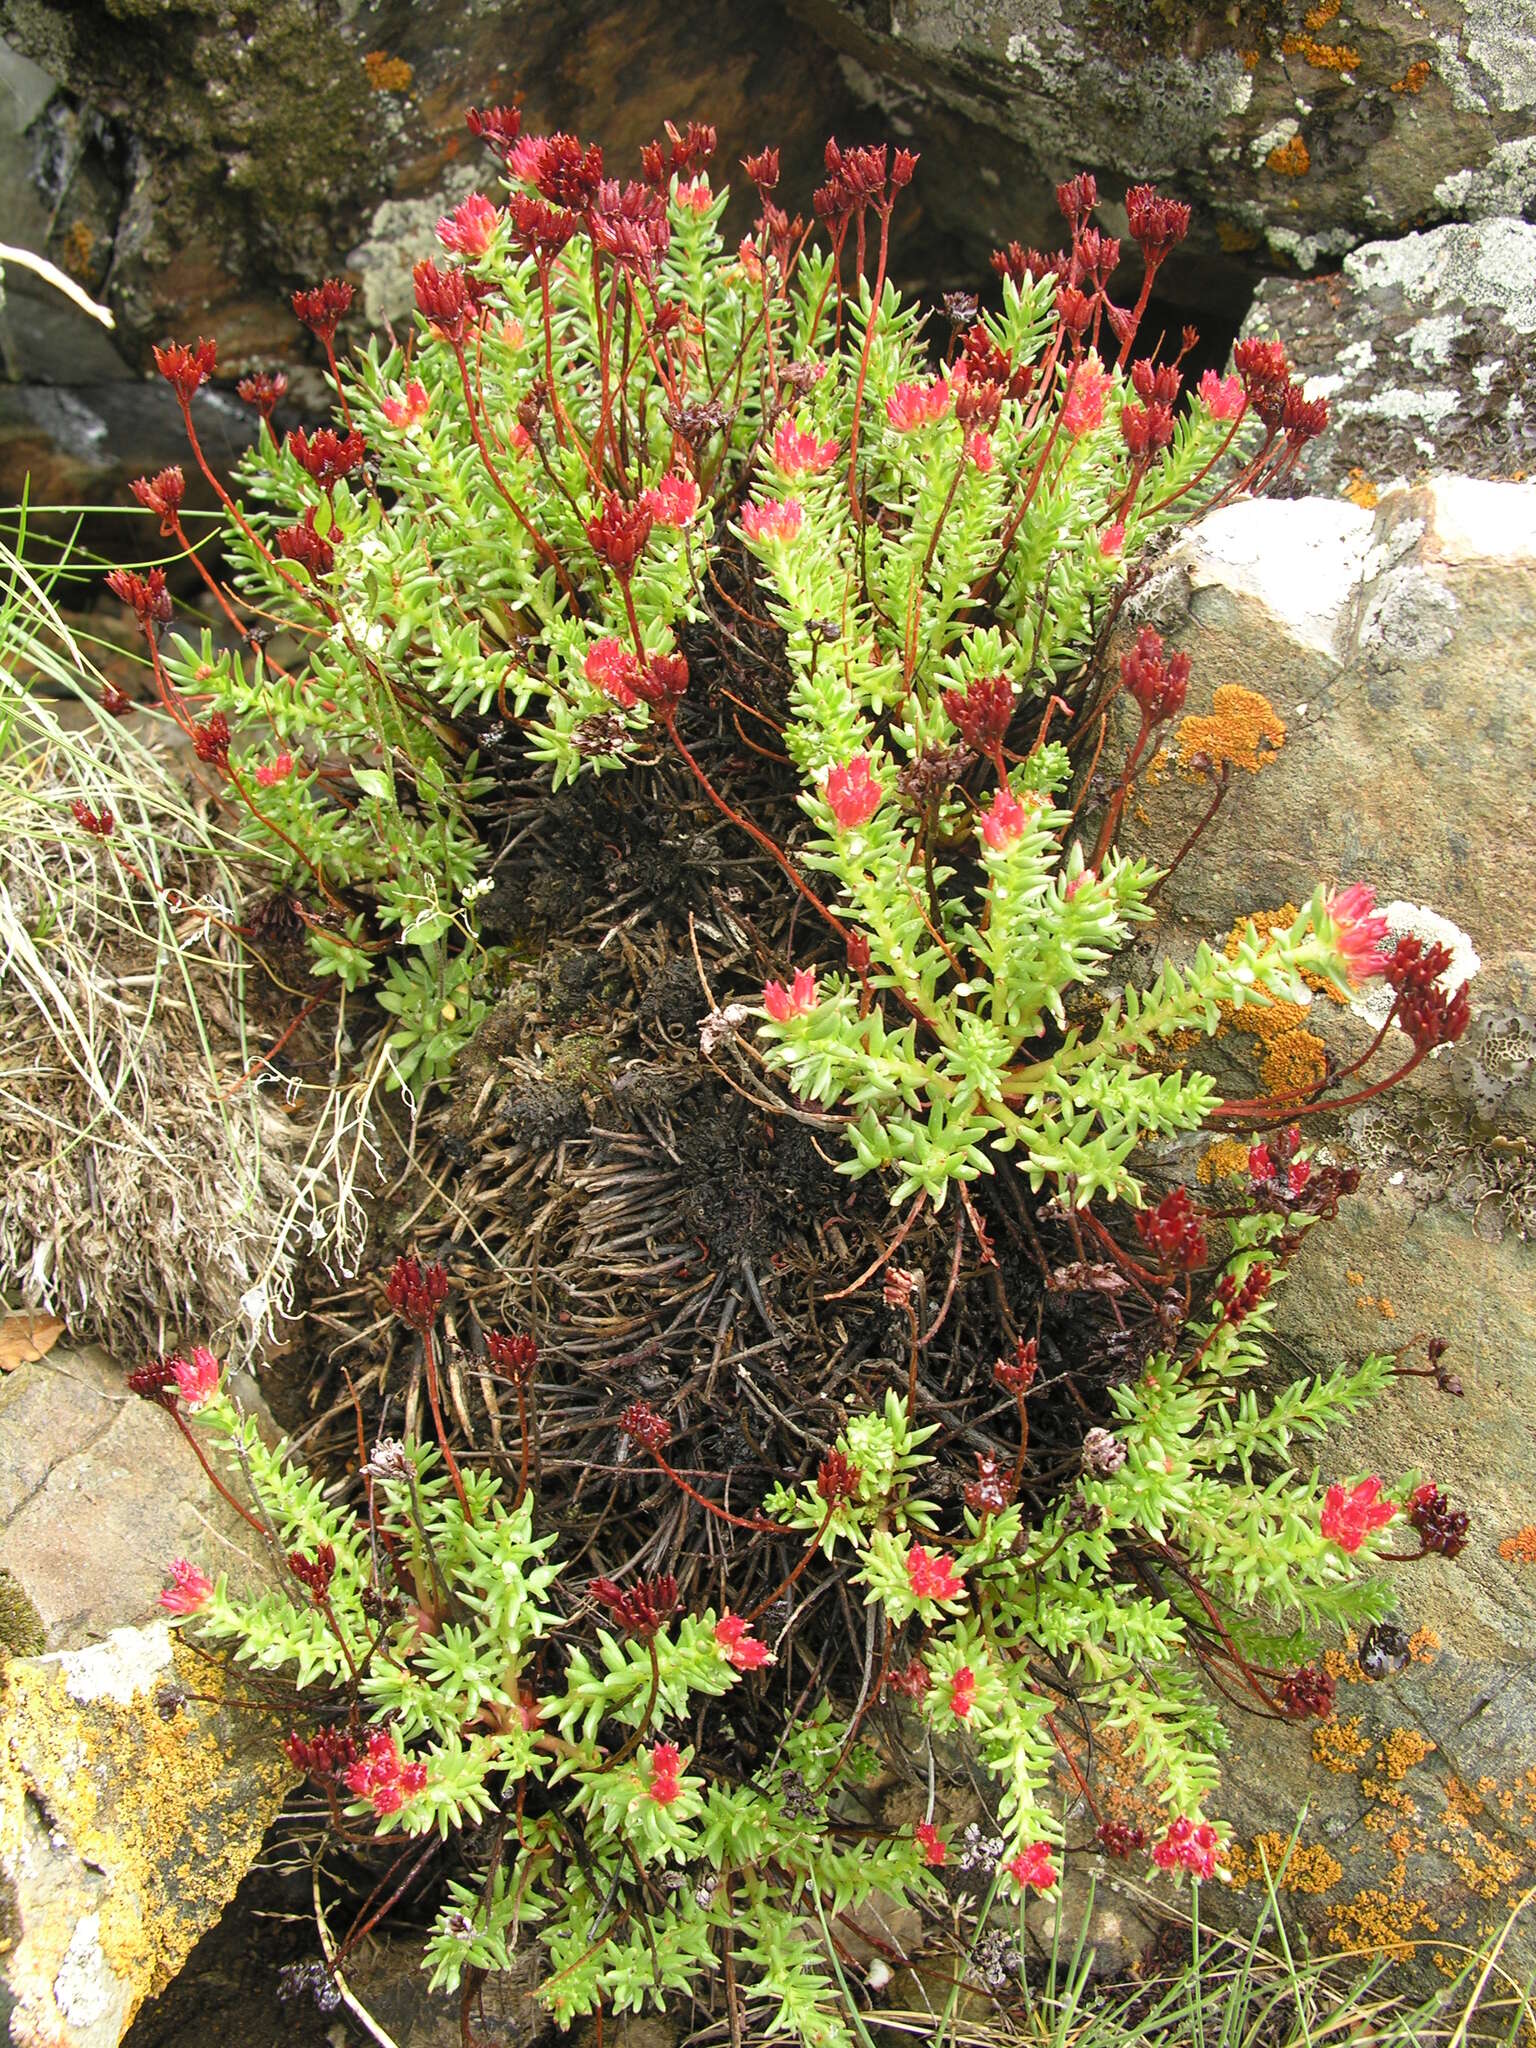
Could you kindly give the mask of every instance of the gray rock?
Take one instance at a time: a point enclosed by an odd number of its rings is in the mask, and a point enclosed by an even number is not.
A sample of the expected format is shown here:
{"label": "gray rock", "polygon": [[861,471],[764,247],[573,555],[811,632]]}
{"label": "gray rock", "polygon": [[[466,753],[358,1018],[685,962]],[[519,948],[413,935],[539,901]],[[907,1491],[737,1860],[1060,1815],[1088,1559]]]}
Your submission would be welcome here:
{"label": "gray rock", "polygon": [[1298,490],[1354,489],[1358,496],[1449,462],[1462,474],[1489,477],[1523,474],[1536,458],[1536,416],[1530,395],[1536,370],[1536,227],[1516,218],[1497,216],[1362,246],[1348,256],[1338,277],[1261,285],[1243,331],[1281,337],[1312,395],[1329,399],[1331,432],[1308,446],[1297,472]]}
{"label": "gray rock", "polygon": [[14,2042],[59,2048],[115,2048],[139,2003],[167,1983],[231,1895],[254,1856],[291,1780],[267,1718],[236,1705],[240,1684],[172,1637],[157,1602],[171,1557],[184,1554],[251,1584],[265,1568],[246,1526],[217,1496],[167,1414],[126,1393],[121,1373],[99,1352],[60,1352],[15,1370],[0,1385],[0,1563],[13,1621],[18,1588],[32,1614],[34,1654],[9,1658],[0,1677],[0,2010]]}
{"label": "gray rock", "polygon": [[[1296,1900],[1335,1938],[1369,1947],[1439,1935],[1448,1954],[1500,1924],[1536,1865],[1536,1508],[1529,1427],[1536,1400],[1536,904],[1531,889],[1536,648],[1536,486],[1437,475],[1368,511],[1337,499],[1237,504],[1196,529],[1174,558],[1161,600],[1194,660],[1190,713],[1206,716],[1218,686],[1263,691],[1286,724],[1284,748],[1253,780],[1240,772],[1214,827],[1165,889],[1164,922],[1174,945],[1327,884],[1370,880],[1399,929],[1426,928],[1425,908],[1443,918],[1462,962],[1476,954],[1472,1030],[1387,1096],[1313,1130],[1366,1173],[1361,1193],[1309,1239],[1282,1297],[1285,1363],[1302,1372],[1438,1332],[1466,1392],[1457,1400],[1412,1377],[1326,1452],[1326,1476],[1420,1471],[1473,1515],[1463,1553],[1392,1569],[1416,1656],[1399,1679],[1372,1684],[1345,1658],[1335,1719],[1318,1736],[1233,1714],[1234,1751],[1224,1766],[1222,1810],[1236,1825],[1244,1913],[1260,1898],[1256,1839],[1276,1858],[1305,1806]],[[1207,798],[1175,773],[1159,785],[1137,849],[1167,859]],[[1366,1049],[1373,1017],[1320,998],[1300,1023],[1348,1058]],[[1390,1071],[1409,1049],[1395,1028],[1372,1071]],[[1517,1926],[1512,1949],[1529,1963],[1536,1944]]]}

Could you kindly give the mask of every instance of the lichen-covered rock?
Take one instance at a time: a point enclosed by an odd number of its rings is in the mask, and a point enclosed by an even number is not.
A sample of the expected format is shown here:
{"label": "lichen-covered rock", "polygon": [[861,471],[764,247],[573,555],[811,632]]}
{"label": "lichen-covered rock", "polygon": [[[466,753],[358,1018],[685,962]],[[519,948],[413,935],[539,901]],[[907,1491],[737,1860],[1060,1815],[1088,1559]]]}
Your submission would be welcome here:
{"label": "lichen-covered rock", "polygon": [[[1373,512],[1342,500],[1241,503],[1205,522],[1174,558],[1151,603],[1194,656],[1190,709],[1208,748],[1220,690],[1263,693],[1284,729],[1283,743],[1252,776],[1239,769],[1219,819],[1164,891],[1164,923],[1175,942],[1300,898],[1315,882],[1371,881],[1402,929],[1446,918],[1463,968],[1475,960],[1472,1026],[1462,1044],[1434,1055],[1397,1091],[1325,1122],[1313,1135],[1366,1170],[1362,1191],[1310,1239],[1284,1292],[1279,1322],[1298,1370],[1439,1333],[1465,1392],[1459,1400],[1411,1378],[1328,1453],[1328,1477],[1420,1471],[1472,1514],[1465,1551],[1394,1569],[1413,1656],[1400,1677],[1373,1683],[1350,1656],[1337,1659],[1338,1712],[1313,1734],[1233,1713],[1235,1749],[1224,1770],[1223,1809],[1238,1829],[1237,1875],[1262,1898],[1261,1846],[1276,1861],[1305,1802],[1310,1808],[1289,1886],[1338,1942],[1368,1947],[1436,1936],[1449,1956],[1496,1925],[1536,1874],[1536,1507],[1529,1426],[1536,1399],[1536,908],[1530,884],[1536,744],[1535,486],[1434,475],[1421,488],[1390,493]],[[1367,1047],[1376,1023],[1322,997],[1269,1041],[1227,1036],[1250,1076],[1260,1060],[1299,1061],[1319,1039],[1350,1058]],[[1137,833],[1142,851],[1167,859],[1207,802],[1209,785],[1185,779],[1175,746]],[[1244,1161],[1197,1145],[1208,1180]],[[1389,1071],[1410,1049],[1394,1028],[1381,1057]],[[1417,1540],[1404,1530],[1390,1547],[1409,1553]],[[1536,1950],[1517,1926],[1514,1952]]]}
{"label": "lichen-covered rock", "polygon": [[216,1495],[168,1415],[130,1395],[102,1353],[57,1351],[17,1370],[0,1383],[0,1616],[6,1639],[0,1654],[0,2013],[17,2048],[114,2048],[141,2000],[166,1984],[229,1898],[255,1854],[291,1780],[267,1716],[230,1702],[240,1683],[172,1638],[156,1607],[170,1557],[183,1553],[250,1583],[264,1567],[246,1527]]}
{"label": "lichen-covered rock", "polygon": [[1527,0],[1321,0],[1321,4],[1103,4],[1103,0],[791,0],[795,12],[856,64],[868,95],[948,169],[924,193],[966,261],[985,237],[1060,240],[1044,193],[1050,181],[1084,167],[1100,172],[1109,191],[1141,178],[1168,179],[1196,206],[1195,232],[1166,283],[1192,305],[1209,304],[1222,289],[1236,302],[1254,275],[1277,266],[1307,270],[1363,241],[1441,220],[1523,208],[1536,190],[1531,138],[1536,97],[1536,39]]}
{"label": "lichen-covered rock", "polygon": [[1348,491],[1367,504],[1393,479],[1410,478],[1449,458],[1462,474],[1490,477],[1523,475],[1536,458],[1536,227],[1518,218],[1498,216],[1361,246],[1345,259],[1340,275],[1303,281],[1270,281],[1260,287],[1243,331],[1281,337],[1312,395],[1329,399],[1332,430],[1307,446],[1297,472],[1298,490]]}

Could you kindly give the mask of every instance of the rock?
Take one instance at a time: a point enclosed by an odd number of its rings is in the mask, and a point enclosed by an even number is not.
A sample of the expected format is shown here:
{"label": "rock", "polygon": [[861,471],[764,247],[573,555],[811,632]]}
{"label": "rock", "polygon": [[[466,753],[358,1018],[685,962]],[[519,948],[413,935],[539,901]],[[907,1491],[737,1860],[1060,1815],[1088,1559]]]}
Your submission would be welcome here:
{"label": "rock", "polygon": [[1060,240],[1049,210],[1048,185],[1080,168],[1096,170],[1110,193],[1141,178],[1165,179],[1197,207],[1194,233],[1168,279],[1169,295],[1195,306],[1238,301],[1255,275],[1278,266],[1306,271],[1365,240],[1500,207],[1520,211],[1536,190],[1531,137],[1536,74],[1529,10],[1520,0],[1438,0],[1426,7],[1376,0],[1264,9],[1175,0],[1154,6],[1064,0],[791,0],[796,14],[845,53],[873,102],[946,167],[923,195],[954,239],[959,268],[969,268],[986,239]]}
{"label": "rock", "polygon": [[[1327,1476],[1420,1471],[1472,1513],[1472,1535],[1461,1555],[1391,1569],[1415,1653],[1400,1678],[1373,1684],[1342,1656],[1337,1715],[1313,1734],[1236,1716],[1220,1809],[1236,1823],[1245,1911],[1262,1897],[1258,1843],[1275,1862],[1305,1806],[1302,1846],[1286,1882],[1337,1942],[1378,1948],[1438,1934],[1450,1954],[1495,1928],[1536,1872],[1536,1518],[1528,1426],[1536,1392],[1536,903],[1530,887],[1536,660],[1536,486],[1441,475],[1385,496],[1374,512],[1341,500],[1239,503],[1198,526],[1175,555],[1153,603],[1194,657],[1190,712],[1206,720],[1217,688],[1262,691],[1286,726],[1283,748],[1255,777],[1239,771],[1218,820],[1164,890],[1164,921],[1173,944],[1303,896],[1315,882],[1372,881],[1398,929],[1435,929],[1425,909],[1449,921],[1463,969],[1476,956],[1472,1026],[1462,1044],[1434,1055],[1398,1089],[1313,1131],[1366,1170],[1361,1193],[1309,1239],[1281,1300],[1286,1364],[1302,1372],[1438,1332],[1466,1392],[1456,1400],[1411,1377],[1325,1454]],[[1207,785],[1185,784],[1174,767],[1154,791],[1136,849],[1166,860],[1205,805]],[[1372,1009],[1319,999],[1297,1022],[1351,1058],[1373,1035]],[[1507,1952],[1528,1970],[1536,1942],[1521,1922]],[[1392,1070],[1409,1048],[1395,1028],[1373,1072]]]}
{"label": "rock", "polygon": [[1141,1886],[1122,1882],[1122,1868],[1103,1856],[1079,1854],[1063,1858],[1060,1884],[1048,1897],[1027,1893],[1023,1919],[1034,1956],[1047,1960],[1055,1953],[1065,1965],[1081,1941],[1091,1979],[1127,1983],[1158,1931],[1159,1919],[1147,1913],[1137,1896]]}
{"label": "rock", "polygon": [[1439,450],[1453,451],[1458,472],[1483,477],[1522,475],[1536,463],[1536,420],[1528,396],[1536,376],[1536,227],[1517,218],[1498,216],[1363,246],[1347,257],[1338,276],[1260,285],[1243,332],[1281,337],[1312,395],[1329,399],[1331,431],[1308,446],[1296,473],[1298,490],[1329,492],[1348,489],[1364,501],[1394,479],[1412,478],[1434,464]]}
{"label": "rock", "polygon": [[0,1597],[8,1642],[30,1650],[0,1668],[0,2013],[19,2048],[115,2048],[139,2002],[169,1981],[250,1865],[291,1781],[267,1718],[235,1703],[243,1689],[224,1669],[174,1640],[157,1605],[170,1557],[185,1554],[253,1583],[263,1568],[245,1524],[214,1493],[168,1415],[124,1392],[121,1375],[100,1352],[53,1352],[46,1361],[20,1367],[0,1383],[0,1426],[7,1452],[0,1474]]}

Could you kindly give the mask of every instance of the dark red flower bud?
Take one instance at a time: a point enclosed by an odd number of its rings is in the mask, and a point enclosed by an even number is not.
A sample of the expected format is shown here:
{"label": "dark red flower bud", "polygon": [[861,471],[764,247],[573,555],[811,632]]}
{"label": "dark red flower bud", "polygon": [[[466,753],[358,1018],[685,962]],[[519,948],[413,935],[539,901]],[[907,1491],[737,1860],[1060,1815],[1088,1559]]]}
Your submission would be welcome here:
{"label": "dark red flower bud", "polygon": [[591,203],[603,181],[603,153],[598,145],[583,146],[577,138],[567,133],[556,133],[545,138],[536,171],[535,182],[540,193],[554,205],[580,210]]}
{"label": "dark red flower bud", "polygon": [[152,351],[157,370],[171,384],[179,402],[185,409],[201,385],[211,377],[215,369],[217,356],[216,341],[200,337],[195,349],[180,343],[168,343],[154,347]]}
{"label": "dark red flower bud", "polygon": [[111,837],[115,829],[115,820],[112,811],[105,807],[98,813],[93,811],[82,799],[72,800],[71,811],[76,823],[87,835],[105,839]]}
{"label": "dark red flower bud", "polygon": [[523,192],[515,192],[508,198],[507,209],[512,241],[519,252],[546,264],[562,251],[580,226],[577,214],[552,206],[544,200]]}
{"label": "dark red flower bud", "polygon": [[824,1455],[818,1467],[817,1492],[825,1504],[831,1508],[857,1499],[862,1477],[861,1470],[841,1450],[833,1449]]}
{"label": "dark red flower bud", "polygon": [[333,490],[336,483],[360,466],[366,453],[366,443],[362,434],[354,429],[342,437],[329,427],[322,427],[311,436],[302,428],[289,432],[286,441],[287,450],[326,492]]}
{"label": "dark red flower bud", "polygon": [[465,121],[468,129],[505,163],[509,158],[523,126],[519,108],[497,105],[484,108],[466,109]]}
{"label": "dark red flower bud", "polygon": [[1148,724],[1160,723],[1178,714],[1185,702],[1190,668],[1189,656],[1181,651],[1165,661],[1163,657],[1163,640],[1153,627],[1148,626],[1141,630],[1134,648],[1122,658],[1120,664],[1122,684],[1137,702]]}
{"label": "dark red flower bud", "polygon": [[1131,364],[1131,380],[1139,398],[1146,403],[1155,402],[1171,408],[1177,401],[1182,384],[1182,377],[1174,365],[1157,365],[1145,358]]}
{"label": "dark red flower bud", "polygon": [[848,935],[846,945],[846,958],[849,971],[862,978],[868,974],[871,963],[871,954],[868,938],[861,932],[852,929]]}
{"label": "dark red flower bud", "polygon": [[585,530],[595,552],[622,580],[627,579],[646,544],[652,525],[651,514],[642,503],[627,503],[617,492],[607,491],[601,511],[588,518]]}
{"label": "dark red flower bud", "polygon": [[943,692],[944,709],[961,734],[967,746],[975,753],[994,756],[999,752],[1013,716],[1015,702],[1012,684],[1006,676],[974,677],[963,694],[953,689]]}
{"label": "dark red flower bud", "polygon": [[106,715],[116,718],[124,717],[133,707],[133,699],[110,681],[103,685],[100,700],[101,709]]}
{"label": "dark red flower bud", "polygon": [[688,688],[689,671],[686,659],[680,655],[657,654],[649,657],[643,669],[638,671],[631,682],[635,693],[665,719],[674,715]]}
{"label": "dark red flower bud", "polygon": [[957,392],[955,402],[956,419],[966,430],[977,429],[989,432],[997,426],[1004,397],[1004,387],[998,383],[967,380]]}
{"label": "dark red flower bud", "polygon": [[671,1423],[650,1404],[642,1400],[637,1400],[629,1405],[620,1417],[619,1425],[620,1433],[654,1452],[664,1451],[672,1438]]}
{"label": "dark red flower bud", "polygon": [[538,1348],[533,1336],[524,1333],[508,1334],[490,1332],[486,1336],[487,1351],[493,1373],[525,1388],[531,1383],[538,1360]]}
{"label": "dark red flower bud", "polygon": [[914,1655],[905,1667],[894,1667],[888,1671],[884,1684],[884,1692],[919,1703],[926,1695],[931,1683],[930,1673],[920,1657]]}
{"label": "dark red flower bud", "polygon": [[304,523],[279,528],[274,536],[278,552],[286,559],[296,561],[316,579],[329,573],[334,565],[334,550],[330,541],[315,529],[315,507],[306,508]]}
{"label": "dark red flower bud", "polygon": [[1038,1373],[1038,1341],[1034,1338],[1017,1340],[1012,1359],[999,1359],[994,1363],[993,1376],[1000,1387],[1017,1397],[1028,1391]]}
{"label": "dark red flower bud", "polygon": [[641,153],[643,173],[647,182],[660,191],[665,190],[674,174],[686,180],[695,176],[711,161],[717,145],[717,132],[713,126],[690,121],[682,133],[668,120],[664,124],[666,144],[658,140],[643,146]]}
{"label": "dark red flower bud", "polygon": [[997,1458],[986,1452],[977,1452],[977,1478],[963,1486],[963,1497],[968,1508],[979,1517],[1001,1512],[1010,1504],[1015,1492],[1009,1469]]}
{"label": "dark red flower bud", "polygon": [[327,1542],[317,1545],[312,1557],[300,1552],[291,1552],[286,1560],[291,1574],[308,1589],[315,1604],[320,1605],[325,1601],[334,1575],[336,1561],[334,1547]]}
{"label": "dark red flower bud", "polygon": [[129,570],[115,570],[106,577],[107,586],[119,600],[130,606],[146,630],[168,624],[172,615],[172,607],[163,571],[152,567],[144,578]]}
{"label": "dark red flower bud", "polygon": [[1081,173],[1056,188],[1057,205],[1068,223],[1069,229],[1075,240],[1099,201],[1096,180],[1092,173]]}
{"label": "dark red flower bud", "polygon": [[1153,1209],[1137,1212],[1136,1229],[1144,1243],[1168,1265],[1178,1270],[1191,1271],[1203,1264],[1209,1252],[1199,1215],[1186,1188],[1178,1187],[1169,1192]]}
{"label": "dark red flower bud", "polygon": [[589,1582],[589,1592],[607,1608],[614,1622],[638,1641],[650,1642],[661,1630],[677,1607],[678,1591],[676,1579],[670,1573],[635,1582],[632,1587],[623,1588],[610,1578],[600,1577]]}
{"label": "dark red flower bud", "polygon": [[912,152],[902,147],[897,147],[892,158],[890,178],[893,191],[901,190],[911,183],[920,158],[918,153]]}
{"label": "dark red flower bud", "polygon": [[1068,333],[1079,336],[1085,333],[1092,321],[1093,307],[1092,300],[1076,287],[1064,286],[1056,292],[1056,311]]}
{"label": "dark red flower bud", "polygon": [[777,188],[780,176],[780,151],[776,148],[766,148],[756,154],[743,160],[743,168],[760,193],[765,194]]}
{"label": "dark red flower bud", "polygon": [[456,266],[443,271],[432,258],[423,258],[413,268],[413,284],[417,308],[439,337],[456,346],[462,345],[465,335],[476,319],[477,308],[464,271]]}
{"label": "dark red flower bud", "polygon": [[398,1317],[424,1336],[431,1328],[447,1297],[450,1285],[444,1266],[435,1262],[424,1266],[414,1257],[402,1255],[396,1259],[386,1286],[386,1300]]}
{"label": "dark red flower bud", "polygon": [[174,538],[185,491],[185,478],[180,466],[170,466],[160,471],[152,478],[140,477],[132,480],[130,488],[141,505],[155,513],[160,521],[160,531],[163,537]]}
{"label": "dark red flower bud", "polygon": [[175,1406],[178,1396],[176,1377],[176,1359],[162,1359],[148,1362],[126,1375],[127,1390],[152,1404],[170,1408]]}
{"label": "dark red flower bud", "polygon": [[1106,1854],[1119,1860],[1128,1859],[1131,1854],[1145,1847],[1147,1837],[1144,1829],[1138,1824],[1107,1820],[1098,1827],[1096,1838],[1099,1846]]}
{"label": "dark red flower bud", "polygon": [[1333,1711],[1336,1687],[1334,1679],[1320,1666],[1304,1665],[1286,1674],[1277,1687],[1277,1702],[1282,1713],[1291,1719],[1300,1720],[1311,1718],[1326,1719]]}
{"label": "dark red flower bud", "polygon": [[1168,406],[1156,403],[1144,408],[1128,401],[1122,408],[1119,422],[1121,434],[1128,451],[1135,460],[1142,461],[1167,448],[1173,439],[1174,425],[1173,416]]}
{"label": "dark red flower bud", "polygon": [[1411,935],[1404,935],[1397,943],[1382,972],[1396,995],[1396,1019],[1421,1053],[1461,1038],[1470,1022],[1470,1006],[1464,985],[1451,995],[1443,988],[1443,978],[1453,965],[1453,957],[1448,948],[1436,941],[1427,946]]}
{"label": "dark red flower bud", "polygon": [[1131,187],[1125,195],[1125,207],[1131,234],[1141,247],[1144,259],[1150,268],[1157,268],[1188,233],[1192,213],[1188,205],[1163,197],[1150,183]]}
{"label": "dark red flower bud", "polygon": [[1231,1274],[1223,1275],[1216,1288],[1216,1297],[1224,1312],[1226,1320],[1235,1325],[1240,1324],[1267,1295],[1271,1280],[1270,1268],[1259,1262],[1251,1268],[1240,1284]]}
{"label": "dark red flower bud", "polygon": [[340,321],[351,307],[354,296],[354,287],[345,280],[330,278],[313,288],[296,290],[292,295],[291,303],[294,314],[322,343],[332,344]]}
{"label": "dark red flower bud", "polygon": [[1446,1496],[1432,1482],[1418,1487],[1409,1499],[1408,1519],[1420,1537],[1424,1550],[1453,1558],[1465,1548],[1469,1525],[1469,1514],[1464,1510],[1452,1509]]}
{"label": "dark red flower bud", "polygon": [[201,724],[195,727],[193,733],[194,751],[198,760],[223,772],[227,771],[231,734],[227,719],[221,712],[214,712]]}
{"label": "dark red flower bud", "polygon": [[1330,417],[1328,403],[1325,398],[1306,399],[1302,386],[1293,383],[1286,394],[1280,423],[1291,446],[1299,448],[1326,431]]}
{"label": "dark red flower bud", "polygon": [[283,371],[254,373],[240,380],[235,388],[241,400],[255,408],[263,419],[270,422],[276,408],[288,391],[289,379]]}

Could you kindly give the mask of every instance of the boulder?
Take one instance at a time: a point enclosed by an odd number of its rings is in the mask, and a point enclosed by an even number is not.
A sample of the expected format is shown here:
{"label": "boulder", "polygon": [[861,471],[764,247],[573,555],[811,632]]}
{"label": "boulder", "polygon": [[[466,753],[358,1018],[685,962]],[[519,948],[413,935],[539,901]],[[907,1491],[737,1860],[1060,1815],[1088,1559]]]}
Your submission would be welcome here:
{"label": "boulder", "polygon": [[170,1558],[182,1554],[251,1584],[264,1568],[247,1527],[215,1493],[168,1415],[125,1392],[122,1376],[99,1351],[59,1352],[16,1369],[0,1383],[0,1566],[5,1649],[22,1651],[0,1664],[0,2016],[17,2048],[115,2048],[139,2003],[167,1983],[225,1904],[257,1852],[291,1782],[268,1714],[250,1711],[240,1680],[173,1637],[157,1604]]}
{"label": "boulder", "polygon": [[[1498,1925],[1536,1873],[1536,1525],[1528,1424],[1536,1403],[1536,904],[1530,885],[1536,731],[1535,486],[1435,474],[1368,509],[1338,498],[1238,503],[1196,527],[1147,594],[1148,609],[1194,658],[1188,713],[1131,839],[1137,850],[1168,861],[1209,799],[1179,763],[1199,750],[1242,759],[1254,707],[1230,692],[1262,694],[1285,731],[1254,774],[1238,766],[1222,811],[1162,893],[1163,939],[1176,947],[1329,884],[1373,882],[1395,929],[1445,938],[1470,984],[1472,1027],[1390,1093],[1312,1127],[1334,1155],[1364,1168],[1362,1191],[1310,1237],[1281,1299],[1282,1363],[1302,1372],[1437,1333],[1465,1393],[1447,1396],[1428,1378],[1407,1378],[1325,1455],[1327,1478],[1419,1471],[1472,1514],[1462,1554],[1392,1567],[1411,1655],[1400,1676],[1372,1682],[1351,1654],[1336,1656],[1337,1712],[1309,1732],[1235,1714],[1221,1808],[1237,1825],[1236,1873],[1252,1899],[1306,1809],[1288,1886],[1340,1944],[1397,1949],[1415,1941],[1452,1960]],[[1283,1039],[1227,1036],[1222,1047],[1250,1078],[1260,1058],[1299,1071],[1327,1045],[1347,1059],[1365,1050],[1384,1013],[1368,995],[1349,1007],[1319,996]],[[1199,1144],[1180,1167],[1218,1184],[1231,1154]],[[1392,1071],[1412,1048],[1395,1026],[1370,1072]],[[1511,1945],[1528,1970],[1536,1941],[1521,1921]],[[1403,1529],[1389,1547],[1410,1553],[1418,1540]]]}
{"label": "boulder", "polygon": [[1282,338],[1310,394],[1328,398],[1331,431],[1308,445],[1294,475],[1300,492],[1348,492],[1367,505],[1394,479],[1414,478],[1449,455],[1460,474],[1490,478],[1524,475],[1536,462],[1536,416],[1529,397],[1536,374],[1536,225],[1503,214],[1363,245],[1345,258],[1340,274],[1308,280],[1270,280],[1260,285],[1243,331]]}

